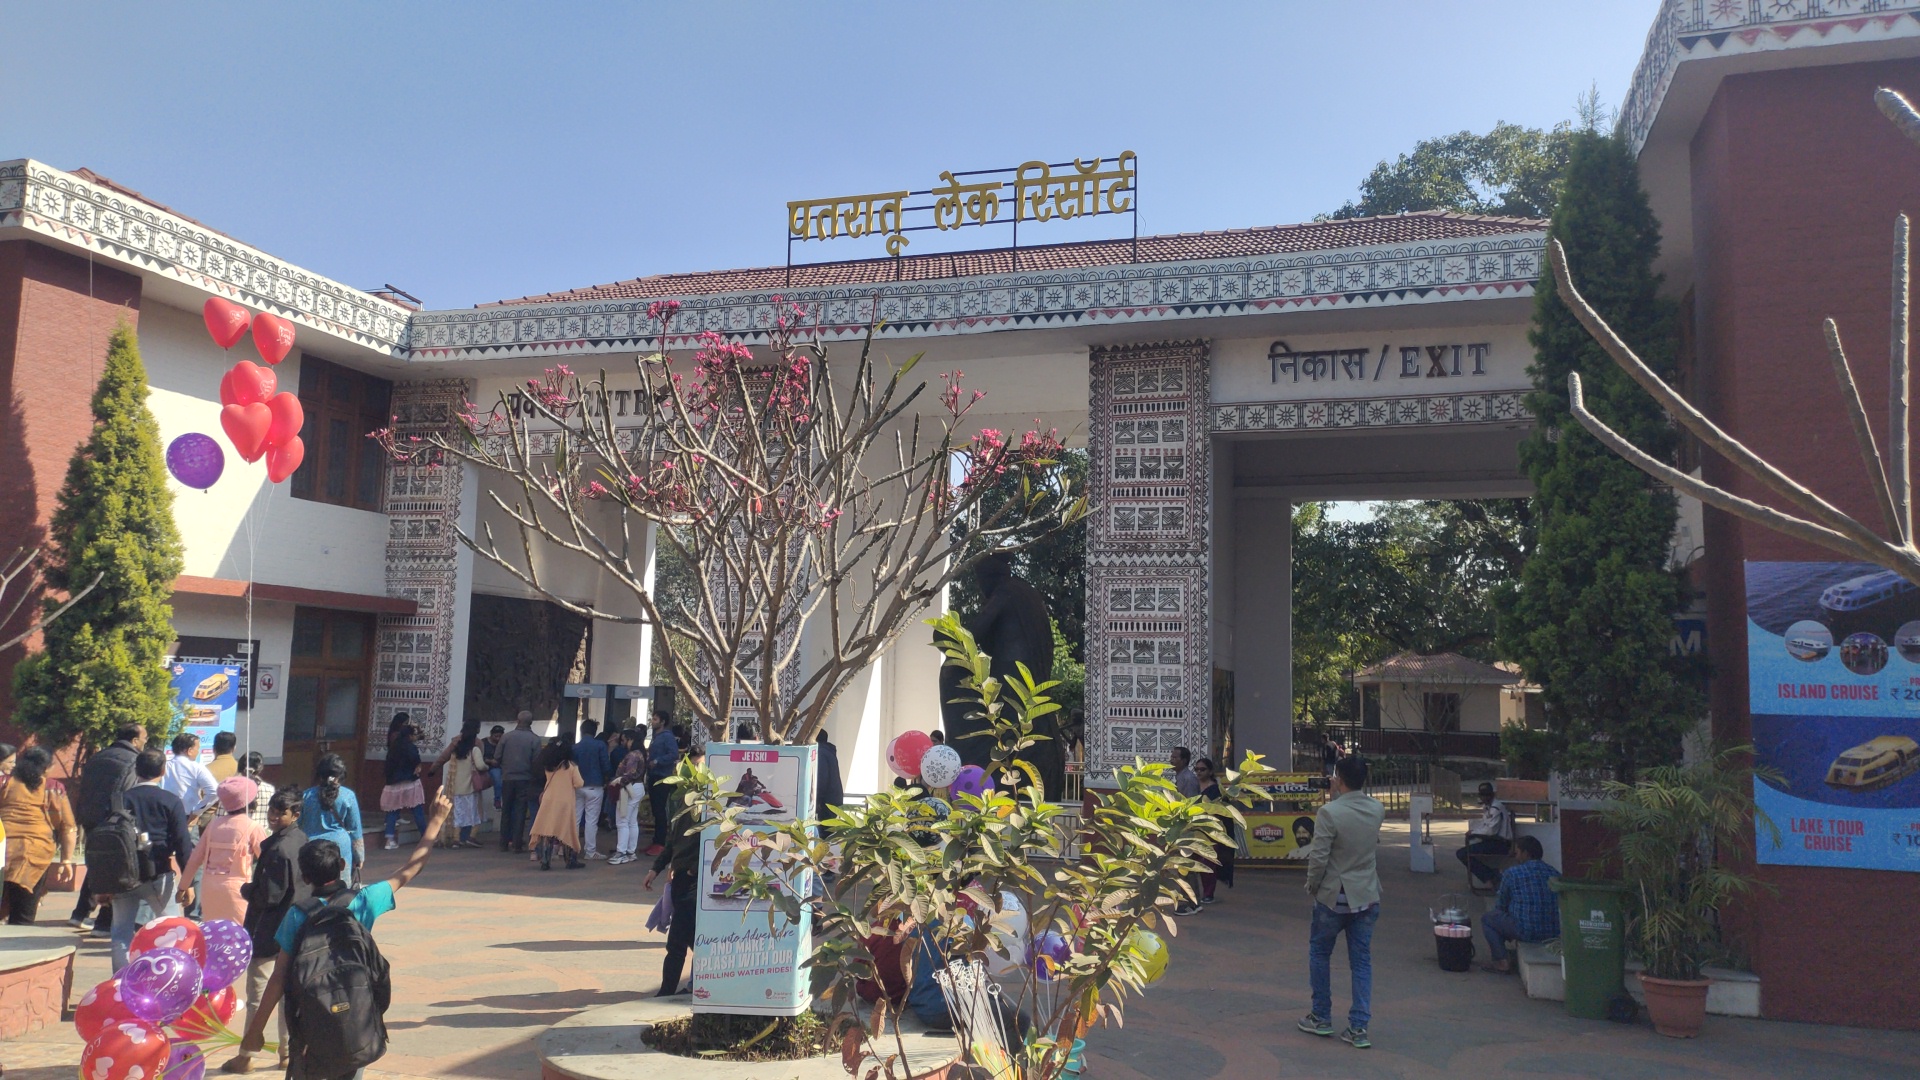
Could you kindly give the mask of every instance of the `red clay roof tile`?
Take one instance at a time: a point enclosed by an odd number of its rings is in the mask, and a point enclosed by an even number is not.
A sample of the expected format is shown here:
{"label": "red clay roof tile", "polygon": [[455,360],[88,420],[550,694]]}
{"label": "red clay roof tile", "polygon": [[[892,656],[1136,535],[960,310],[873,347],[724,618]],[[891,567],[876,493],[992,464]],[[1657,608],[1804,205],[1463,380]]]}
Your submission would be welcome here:
{"label": "red clay roof tile", "polygon": [[[1542,231],[1545,220],[1469,215],[1440,211],[1422,211],[1404,214],[1241,229],[1140,237],[1136,260],[1131,240],[1120,239],[1020,248],[1019,269],[1024,272],[1134,263],[1156,263],[1258,256]],[[653,298],[692,295],[993,275],[1014,272],[1011,248],[809,264],[785,266],[654,275],[608,284],[475,305],[481,307],[517,304]]]}

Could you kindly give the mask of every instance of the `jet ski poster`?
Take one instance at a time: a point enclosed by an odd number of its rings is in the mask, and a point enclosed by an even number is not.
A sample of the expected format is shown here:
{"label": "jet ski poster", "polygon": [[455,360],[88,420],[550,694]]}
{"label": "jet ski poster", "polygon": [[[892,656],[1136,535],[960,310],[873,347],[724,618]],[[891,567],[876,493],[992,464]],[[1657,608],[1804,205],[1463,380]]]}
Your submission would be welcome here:
{"label": "jet ski poster", "polygon": [[[712,824],[702,831],[697,927],[692,950],[692,1010],[788,1016],[807,1011],[811,1002],[811,970],[804,965],[811,952],[811,909],[802,905],[799,920],[790,921],[764,903],[734,893],[734,859],[724,855],[730,841]],[[739,808],[744,831],[760,831],[812,817],[817,749],[811,742],[802,746],[709,743],[706,761],[729,805]],[[795,895],[807,895],[816,885],[806,877],[782,883]]]}
{"label": "jet ski poster", "polygon": [[1755,800],[1781,831],[1778,843],[1764,828],[1757,831],[1757,860],[1762,863],[1920,872],[1920,587],[1875,566],[1855,563],[1750,561],[1746,565],[1750,713],[1757,763],[1780,773],[1781,783],[1755,780]]}
{"label": "jet ski poster", "polygon": [[729,806],[741,808],[741,820],[750,822],[787,823],[796,819],[796,812],[811,814],[811,804],[802,802],[802,751],[811,752],[811,748],[794,748],[756,744],[728,744],[723,754],[718,746],[709,746],[708,762],[719,781],[719,790],[727,799]]}
{"label": "jet ski poster", "polygon": [[232,732],[236,729],[238,702],[244,669],[237,665],[175,661],[168,666],[175,708],[184,714],[183,732],[201,737],[201,762],[212,761],[213,735],[221,731]]}

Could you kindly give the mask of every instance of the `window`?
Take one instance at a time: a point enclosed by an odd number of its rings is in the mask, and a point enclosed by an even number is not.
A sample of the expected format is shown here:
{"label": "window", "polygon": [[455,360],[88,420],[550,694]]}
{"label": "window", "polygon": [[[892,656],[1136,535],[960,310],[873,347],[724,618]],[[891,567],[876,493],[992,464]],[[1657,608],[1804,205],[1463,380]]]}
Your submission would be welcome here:
{"label": "window", "polygon": [[1423,694],[1423,709],[1426,730],[1433,732],[1451,732],[1459,730],[1461,714],[1461,696],[1457,693],[1430,693]]}
{"label": "window", "polygon": [[378,445],[366,437],[369,432],[388,426],[392,382],[369,376],[302,353],[299,396],[306,420],[302,435],[306,451],[302,465],[292,477],[292,496],[373,511],[381,511],[386,457]]}

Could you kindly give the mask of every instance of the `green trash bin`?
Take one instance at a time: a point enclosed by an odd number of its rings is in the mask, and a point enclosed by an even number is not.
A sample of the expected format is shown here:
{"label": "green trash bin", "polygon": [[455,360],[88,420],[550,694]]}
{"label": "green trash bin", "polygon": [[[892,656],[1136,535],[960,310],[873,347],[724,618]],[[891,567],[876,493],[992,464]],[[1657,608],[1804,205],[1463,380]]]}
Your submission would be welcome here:
{"label": "green trash bin", "polygon": [[1565,1008],[1568,1015],[1588,1019],[1608,1019],[1608,1004],[1624,991],[1626,886],[1617,882],[1559,877],[1549,880],[1550,888],[1558,894],[1565,989]]}

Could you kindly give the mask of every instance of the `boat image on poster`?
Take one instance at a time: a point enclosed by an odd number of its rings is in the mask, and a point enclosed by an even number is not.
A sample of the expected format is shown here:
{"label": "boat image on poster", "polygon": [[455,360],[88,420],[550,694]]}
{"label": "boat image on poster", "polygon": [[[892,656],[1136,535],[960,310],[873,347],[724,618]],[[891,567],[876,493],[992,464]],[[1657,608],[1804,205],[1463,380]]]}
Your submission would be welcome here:
{"label": "boat image on poster", "polygon": [[1836,637],[1844,637],[1858,631],[1894,626],[1920,615],[1920,588],[1894,572],[1882,570],[1852,578],[1827,587],[1820,595],[1819,602],[1824,622]]}
{"label": "boat image on poster", "polygon": [[1847,750],[1837,757],[1829,767],[1825,782],[1831,787],[1862,790],[1870,790],[1891,784],[1920,770],[1920,742],[1905,736],[1883,735]]}

